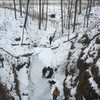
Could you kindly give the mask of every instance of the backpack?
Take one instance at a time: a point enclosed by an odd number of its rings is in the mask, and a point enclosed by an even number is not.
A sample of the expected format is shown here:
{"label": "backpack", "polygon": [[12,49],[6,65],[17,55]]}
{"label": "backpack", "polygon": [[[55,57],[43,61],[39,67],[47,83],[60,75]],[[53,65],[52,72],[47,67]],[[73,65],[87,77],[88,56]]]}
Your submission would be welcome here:
{"label": "backpack", "polygon": [[60,95],[60,92],[58,88],[55,88],[54,92],[53,90],[53,95],[58,96]]}

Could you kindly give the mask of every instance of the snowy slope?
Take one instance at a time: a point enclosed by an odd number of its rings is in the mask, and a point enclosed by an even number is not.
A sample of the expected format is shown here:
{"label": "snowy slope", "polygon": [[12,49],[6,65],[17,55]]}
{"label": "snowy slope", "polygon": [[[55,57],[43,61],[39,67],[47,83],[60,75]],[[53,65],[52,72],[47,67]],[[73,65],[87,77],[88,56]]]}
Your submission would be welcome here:
{"label": "snowy slope", "polygon": [[[74,100],[79,97],[79,100],[92,100],[91,98],[87,99],[88,95],[89,95],[87,91],[83,90],[93,91],[94,100],[95,99],[99,98],[100,90],[100,56],[100,49],[100,44],[99,40],[100,40],[99,35],[100,31],[100,7],[98,6],[93,8],[91,14],[92,12],[89,22],[89,28],[83,29],[83,27],[84,11],[81,15],[77,15],[79,16],[77,21],[82,24],[79,24],[81,25],[76,27],[76,32],[72,34],[72,30],[70,30],[71,35],[70,33],[69,39],[75,37],[78,33],[78,36],[70,41],[66,41],[68,40],[67,33],[68,35],[67,29],[63,35],[61,35],[61,27],[59,30],[60,24],[55,26],[51,25],[52,22],[48,22],[48,26],[49,26],[46,31],[45,31],[42,26],[42,30],[38,30],[38,23],[37,19],[33,20],[29,17],[27,25],[27,30],[24,29],[24,37],[23,44],[25,45],[22,45],[22,37],[23,31],[24,15],[22,19],[17,12],[17,20],[14,19],[14,12],[7,9],[1,9],[0,7],[0,58],[2,58],[5,60],[1,61],[0,59],[0,81],[6,86],[9,91],[9,95],[10,94],[13,96],[15,100],[47,100],[52,100],[52,93],[55,87],[57,86],[60,91],[60,95],[57,100],[63,100],[64,98],[70,100]],[[47,79],[46,78],[42,78],[42,70],[44,66],[48,67],[49,66],[54,69],[54,73],[52,77]],[[54,39],[51,46],[49,42],[49,37],[53,35],[55,31],[56,30],[58,31],[57,32]],[[57,83],[51,87],[50,88],[49,80],[53,80]],[[58,23],[60,19],[59,13],[59,9],[57,8],[58,16],[57,14],[57,18]],[[83,93],[87,92],[87,96]],[[87,83],[86,86],[82,83]],[[84,77],[86,77],[86,81],[85,82]],[[80,89],[82,85],[84,87]],[[99,39],[97,39],[98,36]]]}
{"label": "snowy slope", "polygon": [[[85,31],[83,31],[84,34],[80,38],[73,42],[71,50],[71,54],[69,56],[70,63],[67,63],[66,70],[67,70],[66,73],[65,87],[68,93],[66,97],[66,99],[77,100],[99,100],[100,98],[100,77],[99,72],[100,74],[99,66],[99,62],[98,64],[100,57],[100,24],[100,7],[93,7],[91,13],[92,13],[91,18],[92,16],[91,20],[96,18],[98,20],[94,20],[93,24],[90,24],[90,27]],[[66,91],[65,92],[66,94]]]}
{"label": "snowy slope", "polygon": [[[0,17],[1,17],[0,25],[1,25],[0,33],[1,37],[0,42],[0,50],[4,52],[0,54],[5,58],[6,56],[7,60],[4,60],[4,66],[5,67],[0,69],[1,71],[0,78],[4,85],[5,83],[11,95],[17,100],[22,98],[22,100],[27,100],[28,98],[36,100],[42,97],[44,97],[42,99],[49,97],[50,100],[52,97],[52,90],[49,85],[48,80],[44,79],[41,77],[42,75],[41,71],[44,66],[50,66],[54,69],[58,67],[58,66],[62,66],[60,68],[55,74],[53,79],[56,81],[56,86],[58,86],[61,91],[61,95],[63,96],[63,85],[62,85],[64,78],[64,70],[63,66],[65,66],[66,62],[67,50],[69,50],[70,46],[70,43],[66,44],[65,42],[65,44],[61,43],[66,40],[64,36],[61,40],[58,36],[57,38],[52,44],[52,46],[50,46],[49,41],[49,37],[55,32],[55,28],[51,27],[49,27],[46,31],[42,30],[38,30],[37,21],[37,20],[32,21],[32,19],[29,19],[29,22],[32,22],[27,24],[27,30],[24,30],[25,33],[24,40],[23,42],[27,45],[21,45],[22,41],[23,28],[22,27],[24,20],[24,18],[20,18],[18,12],[17,20],[14,19],[14,12],[11,11],[7,9],[0,9],[1,11]],[[34,56],[38,54],[39,57],[35,62],[30,60],[30,56],[31,54],[33,55],[32,58],[35,59]],[[32,62],[31,67],[29,72],[29,70],[30,61]],[[51,48],[54,48],[57,47],[58,49],[57,51],[56,49],[52,50]],[[35,91],[32,93],[33,92],[30,93],[31,89]],[[43,67],[42,65],[38,62],[42,62],[43,63]],[[33,47],[36,43],[37,47]],[[15,86],[12,87],[12,84],[13,86],[15,82]],[[34,83],[35,84],[31,86],[32,83]],[[66,49],[66,45],[67,45],[68,48]],[[34,73],[37,72],[41,74]],[[9,78],[9,81],[6,80],[8,80],[7,77]],[[7,69],[10,68],[11,65],[11,69]],[[4,74],[5,72],[5,76],[4,78]],[[6,55],[3,54],[7,53],[6,54]],[[11,61],[10,59],[11,56]],[[2,67],[2,62],[1,65]],[[5,63],[10,63],[8,64]],[[61,75],[60,77],[58,76]],[[30,95],[28,96],[29,93]],[[44,95],[47,94],[46,96]],[[59,99],[61,98],[60,96]],[[36,65],[35,63],[36,61]],[[30,79],[29,77],[30,75]],[[45,84],[45,88],[44,86]],[[34,89],[35,86],[35,90]],[[41,92],[40,90],[41,88]]]}

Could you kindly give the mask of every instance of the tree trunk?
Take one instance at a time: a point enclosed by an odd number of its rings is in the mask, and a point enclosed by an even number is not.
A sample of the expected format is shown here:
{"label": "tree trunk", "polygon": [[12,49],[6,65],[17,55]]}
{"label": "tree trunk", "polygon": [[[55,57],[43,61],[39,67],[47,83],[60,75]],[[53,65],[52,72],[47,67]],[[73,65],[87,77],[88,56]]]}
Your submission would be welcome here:
{"label": "tree trunk", "polygon": [[46,5],[46,20],[45,31],[47,29],[47,25],[48,19],[48,0],[47,0]]}
{"label": "tree trunk", "polygon": [[95,4],[96,0],[93,0],[93,6],[95,6]]}
{"label": "tree trunk", "polygon": [[78,0],[76,0],[75,5],[75,11],[74,18],[73,29],[73,33],[75,31],[75,27],[76,21],[77,10],[77,6]]}
{"label": "tree trunk", "polygon": [[72,6],[73,0],[69,1],[71,0],[69,0],[68,5],[68,29],[70,29],[71,19]]}
{"label": "tree trunk", "polygon": [[64,33],[63,26],[63,0],[61,0],[61,20],[62,26],[61,24],[62,30],[62,35]]}
{"label": "tree trunk", "polygon": [[87,26],[85,27],[88,27],[88,25],[90,14],[92,4],[92,0],[90,0],[89,5],[89,7],[87,17]]}
{"label": "tree trunk", "polygon": [[89,0],[87,2],[87,4],[86,13],[84,17],[84,26],[85,28],[85,24],[88,12],[89,4]]}
{"label": "tree trunk", "polygon": [[39,0],[39,29],[41,29],[41,0]]}
{"label": "tree trunk", "polygon": [[20,10],[20,16],[22,16],[22,0],[19,0]]}
{"label": "tree trunk", "polygon": [[44,12],[44,8],[45,0],[42,0],[42,22],[43,24]]}
{"label": "tree trunk", "polygon": [[15,18],[16,19],[17,19],[16,10],[16,5],[15,0],[13,0],[14,6]]}
{"label": "tree trunk", "polygon": [[27,0],[27,4],[26,15],[24,23],[24,28],[26,28],[26,25],[28,16],[28,12],[29,4],[30,0]]}
{"label": "tree trunk", "polygon": [[81,14],[81,6],[82,0],[79,0],[79,14]]}

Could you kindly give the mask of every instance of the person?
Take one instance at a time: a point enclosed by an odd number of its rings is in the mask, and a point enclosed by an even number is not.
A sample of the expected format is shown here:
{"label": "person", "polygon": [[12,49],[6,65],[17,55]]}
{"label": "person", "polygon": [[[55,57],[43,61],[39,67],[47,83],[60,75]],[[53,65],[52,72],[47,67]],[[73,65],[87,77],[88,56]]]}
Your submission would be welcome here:
{"label": "person", "polygon": [[47,73],[47,68],[45,66],[42,70],[42,77],[45,77],[46,71]]}
{"label": "person", "polygon": [[60,92],[58,88],[56,86],[53,92],[53,100],[57,100],[57,96],[61,95],[60,94]]}
{"label": "person", "polygon": [[53,37],[51,36],[50,35],[49,40],[51,46],[52,40],[53,42]]}
{"label": "person", "polygon": [[48,81],[50,85],[50,87],[56,83],[54,80],[50,80]]}
{"label": "person", "polygon": [[56,15],[54,14],[48,15],[52,18],[55,18]]}
{"label": "person", "polygon": [[51,69],[49,65],[47,69],[49,72],[49,73],[47,77],[45,78],[51,78],[53,74],[53,70],[52,67]]}
{"label": "person", "polygon": [[50,77],[52,77],[53,73],[54,73],[52,68],[50,68]]}

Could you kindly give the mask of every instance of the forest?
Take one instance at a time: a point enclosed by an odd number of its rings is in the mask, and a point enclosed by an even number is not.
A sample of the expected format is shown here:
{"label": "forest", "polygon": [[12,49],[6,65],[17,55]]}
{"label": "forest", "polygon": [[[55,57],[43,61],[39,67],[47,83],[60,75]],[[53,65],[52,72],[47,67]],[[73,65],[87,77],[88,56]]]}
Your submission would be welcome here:
{"label": "forest", "polygon": [[[2,0],[0,3],[0,100],[100,100],[100,0]],[[57,93],[54,92],[57,91]]]}

